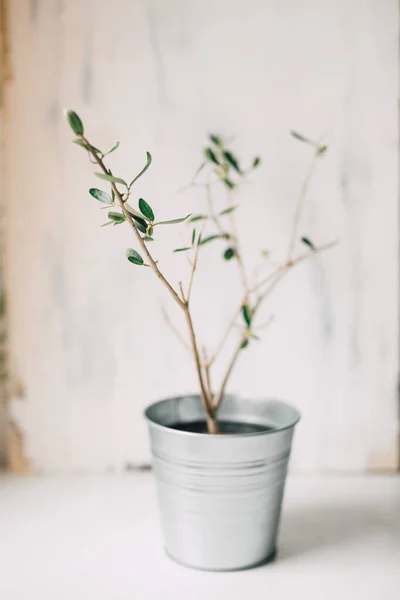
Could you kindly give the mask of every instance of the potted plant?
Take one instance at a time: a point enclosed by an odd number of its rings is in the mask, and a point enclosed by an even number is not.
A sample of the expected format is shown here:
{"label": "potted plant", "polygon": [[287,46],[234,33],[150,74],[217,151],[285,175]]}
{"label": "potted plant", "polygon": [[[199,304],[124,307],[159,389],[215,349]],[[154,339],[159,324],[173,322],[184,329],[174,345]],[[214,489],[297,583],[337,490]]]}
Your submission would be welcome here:
{"label": "potted plant", "polygon": [[[146,164],[129,183],[106,167],[106,156],[118,148],[118,143],[106,153],[100,150],[85,137],[83,122],[75,112],[69,111],[66,116],[76,137],[74,142],[86,150],[91,160],[97,167],[96,176],[109,186],[109,191],[92,187],[88,193],[108,208],[108,225],[125,224],[131,228],[135,247],[126,249],[126,257],[135,267],[146,267],[155,275],[179,308],[187,328],[188,342],[184,341],[174,326],[174,330],[191,351],[197,379],[198,393],[191,396],[170,398],[151,405],[145,412],[148,421],[167,553],[177,561],[196,568],[211,570],[232,570],[251,567],[269,560],[275,555],[277,533],[287,468],[294,428],[299,418],[298,410],[280,401],[242,398],[225,393],[229,378],[241,354],[257,337],[254,324],[262,305],[276,286],[296,265],[329,248],[332,244],[316,246],[306,237],[299,239],[299,223],[308,187],[319,157],[326,152],[327,147],[292,131],[294,138],[313,146],[313,160],[299,195],[286,257],[275,270],[253,282],[249,280],[241,252],[235,218],[234,192],[251,171],[261,164],[258,156],[246,171],[221,137],[211,134],[209,146],[204,150],[203,161],[192,183],[197,184],[202,177],[207,206],[202,213],[164,221],[157,220],[153,208],[141,197],[136,208],[131,202],[135,183],[150,168],[152,157],[147,151]],[[202,246],[218,241],[223,243],[222,259],[236,263],[243,291],[219,345],[211,355],[200,349],[192,312],[192,291]],[[159,226],[189,224],[188,244],[173,251],[189,253],[190,275],[187,282],[175,285],[166,277],[152,248]],[[212,384],[211,371],[222,350],[233,338],[233,348],[222,379],[215,388]],[[229,192],[226,206],[216,208],[213,189],[221,185]],[[296,252],[298,240],[303,243],[303,251]]]}

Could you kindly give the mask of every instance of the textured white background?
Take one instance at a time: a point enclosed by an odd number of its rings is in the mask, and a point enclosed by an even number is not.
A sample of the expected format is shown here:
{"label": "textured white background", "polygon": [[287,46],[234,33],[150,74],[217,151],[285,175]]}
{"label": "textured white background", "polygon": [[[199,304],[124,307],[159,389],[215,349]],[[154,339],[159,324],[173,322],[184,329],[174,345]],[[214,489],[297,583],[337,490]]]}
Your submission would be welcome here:
{"label": "textured white background", "polygon": [[[398,8],[396,0],[270,0],[206,0],[134,1],[22,0],[10,4],[12,82],[9,88],[4,185],[8,228],[7,283],[9,292],[12,369],[25,388],[25,397],[12,400],[11,413],[24,435],[25,450],[34,470],[122,470],[127,463],[143,463],[149,455],[142,408],[158,398],[195,390],[192,366],[161,318],[158,308],[169,300],[147,269],[135,269],[123,256],[132,239],[127,227],[99,229],[105,214],[86,192],[96,182],[82,150],[73,145],[61,112],[65,105],[78,111],[94,144],[105,147],[120,139],[122,148],[112,158],[113,171],[128,178],[140,169],[147,149],[154,155],[154,166],[137,188],[162,217],[179,216],[202,206],[200,193],[176,194],[177,189],[190,180],[208,131],[234,136],[233,148],[247,160],[259,152],[264,164],[242,194],[241,224],[245,234],[244,251],[250,262],[256,258],[252,246],[272,249],[272,260],[279,260],[285,251],[297,194],[310,160],[309,149],[287,135],[292,127],[315,137],[325,133],[329,151],[322,161],[308,198],[300,231],[318,244],[339,237],[339,247],[298,268],[274,296],[264,318],[275,314],[274,325],[243,356],[230,388],[250,395],[279,397],[297,405],[304,415],[296,439],[292,465],[297,469],[365,470],[375,465],[394,466],[397,430],[396,390],[398,359]],[[205,248],[196,287],[197,322],[202,339],[213,345],[235,303],[237,288],[234,265],[222,265],[219,246]],[[185,259],[172,256],[163,265],[175,283],[186,268]],[[173,242],[166,239],[160,245],[170,249],[190,234],[180,227]]]}

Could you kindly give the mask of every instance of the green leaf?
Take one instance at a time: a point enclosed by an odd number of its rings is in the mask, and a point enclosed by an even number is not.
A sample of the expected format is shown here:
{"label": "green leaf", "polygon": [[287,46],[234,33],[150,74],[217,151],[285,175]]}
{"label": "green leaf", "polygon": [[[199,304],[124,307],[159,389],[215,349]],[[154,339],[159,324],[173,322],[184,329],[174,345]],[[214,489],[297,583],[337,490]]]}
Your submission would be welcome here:
{"label": "green leaf", "polygon": [[191,213],[186,216],[185,217],[171,220],[163,221],[158,222],[154,223],[154,226],[159,225],[178,224],[183,222],[187,220],[191,215]]}
{"label": "green leaf", "polygon": [[139,221],[139,218],[137,217],[133,217],[133,220],[134,218],[136,228],[142,233],[145,234],[147,233],[147,225],[145,221],[143,220]]}
{"label": "green leaf", "polygon": [[315,251],[316,249],[313,243],[306,237],[302,237],[301,240],[304,244],[311,248],[312,251]]}
{"label": "green leaf", "polygon": [[251,314],[249,308],[247,304],[243,304],[245,305],[242,305],[242,314],[245,322],[248,327],[250,327],[251,323]]}
{"label": "green leaf", "polygon": [[137,251],[131,248],[128,248],[126,252],[126,256],[128,260],[132,263],[140,266],[144,264],[143,258],[140,255]]}
{"label": "green leaf", "polygon": [[131,215],[134,220],[136,225],[138,226],[137,228],[144,233],[148,232],[147,231],[147,224],[145,220],[140,216],[135,215]]}
{"label": "green leaf", "polygon": [[217,146],[222,146],[222,141],[220,137],[214,134],[210,134],[209,139]]}
{"label": "green leaf", "polygon": [[108,218],[112,221],[119,224],[119,223],[123,223],[126,219],[124,214],[117,212],[111,211],[109,212],[108,213]]}
{"label": "green leaf", "polygon": [[249,344],[249,340],[247,339],[248,338],[244,339],[240,347],[241,349],[245,349],[248,345]]}
{"label": "green leaf", "polygon": [[224,253],[224,259],[228,261],[229,260],[230,260],[234,257],[235,253],[234,249],[232,248],[227,248]]}
{"label": "green leaf", "polygon": [[256,336],[258,335],[252,334],[250,336],[251,338],[256,340],[259,341],[260,341],[260,337]]}
{"label": "green leaf", "polygon": [[230,151],[224,151],[224,157],[229,164],[240,174],[241,170],[237,159]]}
{"label": "green leaf", "polygon": [[113,221],[109,221],[105,223],[100,226],[103,227],[110,225],[115,225],[115,222]]}
{"label": "green leaf", "polygon": [[313,143],[312,141],[301,134],[297,132],[292,130],[290,133],[294,138],[302,142],[310,144],[314,144]]}
{"label": "green leaf", "polygon": [[188,220],[188,223],[191,223],[205,219],[204,220],[208,219],[209,218],[205,215],[196,215],[194,216]]}
{"label": "green leaf", "polygon": [[219,234],[214,234],[201,239],[200,244],[201,245],[208,243],[217,239],[221,239],[223,236]]}
{"label": "green leaf", "polygon": [[185,247],[181,248],[175,249],[172,251],[175,253],[180,252],[187,251],[192,249],[192,247]]}
{"label": "green leaf", "polygon": [[[74,143],[80,146],[86,150],[89,151],[88,146],[82,139],[78,138],[72,141]],[[96,152],[97,154],[101,155],[102,153],[99,149],[91,145],[92,150]]]}
{"label": "green leaf", "polygon": [[111,153],[117,149],[119,147],[120,143],[118,140],[111,149],[104,154],[107,155]]}
{"label": "green leaf", "polygon": [[149,227],[148,230],[148,235],[151,236],[153,235],[153,227]]}
{"label": "green leaf", "polygon": [[112,204],[113,202],[111,196],[107,193],[102,191],[102,190],[95,188],[91,188],[90,190],[89,188],[89,193],[97,200],[103,203],[108,204]]}
{"label": "green leaf", "polygon": [[124,204],[124,205],[126,209],[131,215],[131,216],[141,218],[139,219],[143,220],[145,219],[144,215],[140,213],[134,209],[127,203]]}
{"label": "green leaf", "polygon": [[74,140],[73,139],[73,144],[74,143],[80,146],[86,150],[88,150],[88,146],[87,145],[82,139],[78,138]]}
{"label": "green leaf", "polygon": [[154,241],[154,240],[151,236],[147,235],[144,237],[144,241],[151,242],[149,241]]}
{"label": "green leaf", "polygon": [[196,234],[196,230],[194,227],[192,233],[192,238],[191,242],[192,246],[194,245]]}
{"label": "green leaf", "polygon": [[117,183],[118,183],[127,187],[127,183],[122,179],[109,174],[99,173],[96,172],[95,174],[97,177],[106,181]]}
{"label": "green leaf", "polygon": [[253,169],[258,167],[259,166],[261,162],[261,158],[257,156],[258,157],[255,157],[253,161],[252,166]]}
{"label": "green leaf", "polygon": [[71,111],[67,111],[67,119],[71,128],[76,135],[83,135],[84,131],[83,123],[79,117],[75,112],[70,110]]}
{"label": "green leaf", "polygon": [[204,151],[204,155],[206,158],[208,160],[218,165],[219,165],[219,163],[216,156],[214,152],[211,148],[206,148]]}
{"label": "green leaf", "polygon": [[154,221],[155,217],[152,209],[148,203],[142,198],[140,198],[138,202],[139,208],[141,212],[148,220],[153,221]]}
{"label": "green leaf", "polygon": [[223,180],[226,186],[230,189],[234,189],[235,185],[230,179],[226,178]]}
{"label": "green leaf", "polygon": [[134,183],[145,173],[150,166],[152,162],[152,157],[150,153],[148,152],[146,152],[147,161],[145,166],[139,173],[131,182],[129,186],[130,189]]}
{"label": "green leaf", "polygon": [[329,146],[324,145],[322,146],[318,146],[317,151],[318,155],[322,155],[327,151],[328,147]]}
{"label": "green leaf", "polygon": [[220,212],[218,216],[220,216],[228,214],[234,211],[238,206],[239,205],[234,205]]}

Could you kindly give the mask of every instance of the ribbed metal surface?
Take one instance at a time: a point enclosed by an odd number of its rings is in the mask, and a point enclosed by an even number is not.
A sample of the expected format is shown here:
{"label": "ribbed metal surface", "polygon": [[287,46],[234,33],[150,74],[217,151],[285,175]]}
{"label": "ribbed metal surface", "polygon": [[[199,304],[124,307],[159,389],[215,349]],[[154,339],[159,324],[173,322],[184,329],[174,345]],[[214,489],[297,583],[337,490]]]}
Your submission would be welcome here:
{"label": "ribbed metal surface", "polygon": [[277,401],[251,401],[232,396],[224,399],[219,415],[223,420],[272,426],[272,430],[246,434],[210,435],[191,433],[170,428],[171,423],[197,421],[203,417],[200,399],[197,395],[167,399],[152,405],[146,411],[150,434],[167,553],[177,561],[196,568],[211,570],[234,570],[249,567],[266,561],[274,555],[287,467],[294,427],[299,418],[298,412],[288,405]]}

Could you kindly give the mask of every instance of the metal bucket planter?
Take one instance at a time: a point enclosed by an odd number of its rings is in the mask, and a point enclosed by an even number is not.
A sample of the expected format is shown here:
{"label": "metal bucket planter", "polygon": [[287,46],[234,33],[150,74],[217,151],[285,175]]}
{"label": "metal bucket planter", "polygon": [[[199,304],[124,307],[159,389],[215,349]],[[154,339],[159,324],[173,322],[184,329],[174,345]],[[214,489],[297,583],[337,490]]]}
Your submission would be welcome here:
{"label": "metal bucket planter", "polygon": [[300,416],[296,409],[280,401],[252,401],[228,395],[224,399],[219,412],[220,421],[242,424],[238,428],[245,432],[216,435],[189,432],[173,428],[178,424],[200,421],[204,418],[199,396],[176,397],[158,402],[150,406],[145,413],[148,421],[167,554],[177,561],[193,568],[218,571],[249,568],[271,560],[276,552],[276,542],[288,462],[294,428]]}

